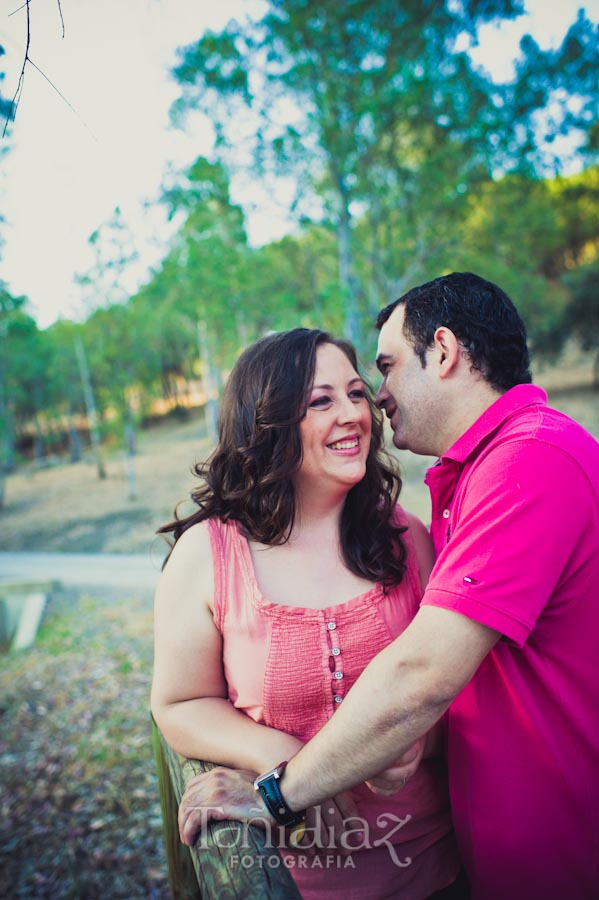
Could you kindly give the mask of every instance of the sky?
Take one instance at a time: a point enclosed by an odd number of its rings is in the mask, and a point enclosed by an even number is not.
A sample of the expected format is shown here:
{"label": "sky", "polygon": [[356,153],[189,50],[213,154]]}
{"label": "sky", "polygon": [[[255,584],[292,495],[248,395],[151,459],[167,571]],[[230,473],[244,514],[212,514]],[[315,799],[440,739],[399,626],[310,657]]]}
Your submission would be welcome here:
{"label": "sky", "polygon": [[[230,18],[258,17],[266,4],[256,0],[61,0],[64,34],[57,0],[30,0],[31,40],[28,54],[44,75],[28,65],[19,107],[9,138],[0,142],[10,150],[0,156],[0,211],[5,220],[1,228],[0,275],[13,295],[27,295],[30,311],[42,329],[59,317],[82,318],[90,311],[73,276],[87,272],[95,260],[87,239],[119,207],[134,236],[140,258],[125,287],[132,292],[165,254],[171,229],[160,210],[147,205],[157,198],[167,166],[185,168],[200,154],[209,155],[213,147],[211,123],[199,115],[192,118],[183,132],[170,126],[169,109],[178,92],[169,72],[177,47],[196,40],[206,29],[221,30]],[[522,34],[529,31],[542,47],[557,45],[581,6],[594,22],[599,18],[599,0],[526,0],[527,14],[514,22],[483,27],[472,57],[498,80],[509,78]],[[26,39],[26,11],[21,0],[0,0],[0,42],[7,54],[0,59],[0,70],[5,72],[2,95],[12,98],[21,71]],[[257,245],[280,237],[291,227],[282,210],[258,192],[249,195],[240,185],[232,199],[246,206],[249,240]],[[50,79],[62,96],[45,80]]]}

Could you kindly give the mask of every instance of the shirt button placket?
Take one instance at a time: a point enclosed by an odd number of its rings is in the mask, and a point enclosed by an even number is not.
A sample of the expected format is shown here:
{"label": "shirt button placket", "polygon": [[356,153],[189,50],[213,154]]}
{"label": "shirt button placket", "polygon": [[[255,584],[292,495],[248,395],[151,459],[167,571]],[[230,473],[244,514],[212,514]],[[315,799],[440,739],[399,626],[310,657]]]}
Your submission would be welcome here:
{"label": "shirt button placket", "polygon": [[343,671],[339,667],[341,662],[340,658],[341,654],[341,649],[338,644],[337,624],[333,621],[329,621],[326,626],[328,631],[331,647],[330,652],[335,662],[335,668],[332,674],[333,703],[337,705],[341,703],[343,699],[343,693],[341,689],[341,683],[344,677]]}

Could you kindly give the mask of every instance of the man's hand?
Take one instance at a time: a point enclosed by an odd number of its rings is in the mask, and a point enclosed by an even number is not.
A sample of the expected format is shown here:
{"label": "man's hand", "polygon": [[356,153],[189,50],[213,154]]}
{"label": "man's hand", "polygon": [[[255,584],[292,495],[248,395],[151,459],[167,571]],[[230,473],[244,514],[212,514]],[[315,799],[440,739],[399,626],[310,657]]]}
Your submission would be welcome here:
{"label": "man's hand", "polygon": [[[207,821],[229,819],[248,822],[264,827],[269,824],[275,829],[282,830],[267,811],[260,794],[253,787],[255,772],[218,767],[190,779],[180,803],[178,818],[180,840],[186,845],[193,846],[202,827]],[[337,848],[342,852],[346,849],[341,836],[349,829],[353,831],[353,844],[355,848],[358,810],[349,790],[307,811],[305,828],[293,829],[287,833],[287,844],[309,852]]]}
{"label": "man's hand", "polygon": [[221,767],[217,767],[205,773],[200,774],[191,779],[181,799],[178,816],[179,832],[182,843],[192,847],[203,822],[210,820],[221,820],[230,819],[250,822],[256,820],[256,824],[264,825],[265,821],[275,824],[264,804],[260,794],[253,787],[255,774],[246,770],[238,770]]}
{"label": "man's hand", "polygon": [[422,736],[392,765],[365,783],[372,792],[378,795],[389,796],[401,790],[418,769],[425,749],[426,741],[426,736]]}

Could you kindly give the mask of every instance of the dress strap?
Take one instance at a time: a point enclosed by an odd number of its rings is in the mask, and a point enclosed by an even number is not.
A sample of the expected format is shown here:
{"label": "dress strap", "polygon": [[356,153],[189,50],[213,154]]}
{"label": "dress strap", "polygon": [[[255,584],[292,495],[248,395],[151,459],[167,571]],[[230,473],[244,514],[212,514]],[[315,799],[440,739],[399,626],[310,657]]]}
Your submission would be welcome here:
{"label": "dress strap", "polygon": [[213,601],[214,620],[218,629],[222,632],[226,606],[226,572],[224,547],[222,530],[224,526],[220,519],[214,517],[207,520],[207,524],[211,547],[213,563],[214,594]]}
{"label": "dress strap", "polygon": [[402,533],[401,538],[405,546],[407,552],[406,559],[406,572],[410,587],[418,603],[422,600],[423,593],[420,578],[420,571],[413,537],[406,514],[402,507],[398,503],[395,507],[393,514],[394,523],[400,525],[407,526],[407,530]]}

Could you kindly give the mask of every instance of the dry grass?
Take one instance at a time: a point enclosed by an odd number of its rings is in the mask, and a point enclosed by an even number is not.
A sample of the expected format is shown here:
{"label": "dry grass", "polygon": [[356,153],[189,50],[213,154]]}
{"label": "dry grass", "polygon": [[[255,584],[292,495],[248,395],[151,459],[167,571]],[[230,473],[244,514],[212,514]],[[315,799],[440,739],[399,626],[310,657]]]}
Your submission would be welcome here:
{"label": "dry grass", "polygon": [[99,480],[91,454],[87,454],[81,463],[73,464],[62,462],[43,469],[29,462],[7,479],[5,505],[1,513],[0,550],[87,552],[144,552],[154,544],[160,550],[162,541],[154,536],[156,528],[171,518],[175,504],[187,497],[194,481],[191,471],[192,464],[208,455],[209,449],[200,418],[194,418],[183,424],[164,424],[140,433],[135,464],[138,491],[136,499],[129,499],[124,451],[115,452],[106,459],[107,479]]}

